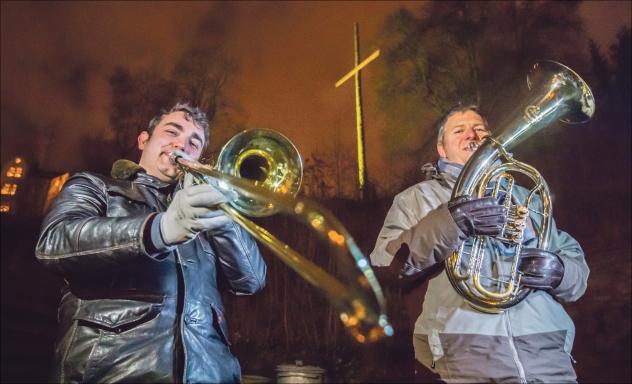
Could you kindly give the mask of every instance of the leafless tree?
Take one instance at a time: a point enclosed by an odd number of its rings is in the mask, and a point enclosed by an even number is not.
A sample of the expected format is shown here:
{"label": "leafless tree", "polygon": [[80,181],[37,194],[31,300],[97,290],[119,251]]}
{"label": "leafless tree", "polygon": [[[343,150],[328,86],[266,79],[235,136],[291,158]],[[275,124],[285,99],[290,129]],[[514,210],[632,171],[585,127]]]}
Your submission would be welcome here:
{"label": "leafless tree", "polygon": [[[589,71],[588,43],[584,36],[577,2],[476,2],[460,2],[442,1],[428,3],[418,14],[402,9],[388,17],[383,27],[382,42],[384,57],[378,89],[379,105],[386,119],[383,141],[388,156],[397,161],[412,157],[424,157],[426,153],[434,154],[436,134],[433,124],[442,112],[457,102],[480,104],[492,122],[511,110],[526,91],[525,75],[530,65],[542,58],[560,61],[583,73]],[[409,162],[410,172],[404,173],[421,175],[413,170],[419,166]]]}

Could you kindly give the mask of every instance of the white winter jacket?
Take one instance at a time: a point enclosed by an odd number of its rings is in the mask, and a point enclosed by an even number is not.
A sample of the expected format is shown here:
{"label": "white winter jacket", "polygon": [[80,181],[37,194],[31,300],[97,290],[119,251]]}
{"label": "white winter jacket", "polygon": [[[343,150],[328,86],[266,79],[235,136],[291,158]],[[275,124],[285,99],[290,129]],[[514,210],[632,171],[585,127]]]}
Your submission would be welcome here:
{"label": "white winter jacket", "polygon": [[[520,303],[500,314],[487,314],[474,310],[452,287],[444,270],[429,280],[421,314],[415,324],[413,341],[416,357],[422,364],[438,373],[445,382],[576,382],[576,375],[571,363],[571,352],[575,331],[572,321],[558,301],[574,301],[583,295],[586,288],[589,271],[584,259],[584,254],[577,241],[566,233],[558,230],[553,222],[550,250],[559,255],[565,267],[565,273],[560,285],[550,294],[543,291],[535,291]],[[415,269],[422,270],[444,260],[460,244],[458,228],[446,207],[457,176],[440,171],[430,179],[414,185],[395,196],[370,258],[373,266],[389,266],[403,242],[410,248],[409,264]],[[536,238],[526,238],[523,247],[536,247]],[[539,228],[541,218],[531,215],[532,225]],[[496,258],[497,268],[503,268],[504,261]],[[524,193],[524,188],[517,193]]]}

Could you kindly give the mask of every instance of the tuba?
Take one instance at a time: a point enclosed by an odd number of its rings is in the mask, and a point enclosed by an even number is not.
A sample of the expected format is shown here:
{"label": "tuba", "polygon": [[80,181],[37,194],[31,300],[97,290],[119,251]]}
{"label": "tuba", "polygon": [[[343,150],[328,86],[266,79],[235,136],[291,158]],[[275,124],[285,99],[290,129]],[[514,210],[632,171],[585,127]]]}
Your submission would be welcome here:
{"label": "tuba", "polygon": [[[231,138],[221,150],[215,167],[194,161],[179,151],[171,153],[171,161],[183,171],[192,175],[196,183],[213,184],[222,193],[237,197],[229,203],[220,204],[219,208],[235,222],[241,226],[310,284],[322,291],[337,310],[344,326],[359,343],[373,342],[393,334],[393,329],[387,320],[385,300],[380,286],[375,275],[368,262],[348,232],[333,214],[313,201],[296,196],[302,180],[302,160],[294,145],[284,136],[271,130],[257,129],[242,131]],[[312,229],[329,248],[340,264],[342,278],[333,275],[298,253],[271,233],[243,216],[263,217],[281,212]]]}
{"label": "tuba", "polygon": [[[453,189],[452,197],[479,198],[490,194],[497,199],[504,193],[503,205],[507,214],[507,219],[499,236],[492,238],[485,236],[475,236],[468,239],[446,259],[446,273],[454,289],[475,309],[488,313],[498,313],[519,303],[530,293],[530,289],[520,286],[521,275],[518,269],[522,244],[531,214],[541,217],[539,229],[534,228],[538,248],[548,249],[550,236],[552,216],[551,196],[546,182],[535,168],[514,159],[509,151],[526,138],[557,120],[567,123],[581,123],[590,119],[595,109],[594,97],[588,85],[579,75],[565,65],[552,61],[540,61],[533,65],[527,77],[527,82],[530,92],[527,101],[510,114],[496,137],[488,136],[476,150],[464,167]],[[508,251],[506,257],[512,261],[502,276],[498,270],[492,272],[489,256],[485,258],[485,250],[491,241],[500,242]],[[524,175],[534,184],[521,199],[514,191],[514,174]]]}

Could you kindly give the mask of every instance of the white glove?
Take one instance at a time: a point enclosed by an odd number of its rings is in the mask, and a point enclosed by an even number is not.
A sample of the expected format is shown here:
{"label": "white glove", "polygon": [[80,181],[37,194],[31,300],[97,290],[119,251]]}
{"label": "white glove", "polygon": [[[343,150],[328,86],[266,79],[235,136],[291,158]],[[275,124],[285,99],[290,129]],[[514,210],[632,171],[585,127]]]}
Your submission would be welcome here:
{"label": "white glove", "polygon": [[160,222],[160,231],[164,242],[168,245],[173,245],[181,243],[193,238],[200,232],[208,230],[224,225],[230,220],[222,211],[217,209],[217,206],[228,201],[226,197],[214,187],[208,184],[192,185],[192,177],[187,173],[184,182],[184,187],[174,195],[174,198],[166,211],[162,216]]}

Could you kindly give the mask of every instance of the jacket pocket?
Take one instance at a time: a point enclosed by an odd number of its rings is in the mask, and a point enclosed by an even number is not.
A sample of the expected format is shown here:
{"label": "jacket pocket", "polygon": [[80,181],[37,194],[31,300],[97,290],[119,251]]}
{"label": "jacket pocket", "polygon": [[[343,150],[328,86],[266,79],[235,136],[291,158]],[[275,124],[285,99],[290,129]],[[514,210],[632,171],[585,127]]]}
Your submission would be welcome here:
{"label": "jacket pocket", "polygon": [[[158,318],[163,304],[125,299],[97,299],[95,300],[82,300],[78,311],[73,317],[76,330],[70,351],[67,355],[65,364],[69,375],[67,381],[94,382],[107,382],[112,381],[111,376],[126,369],[118,367],[127,364],[138,367],[133,373],[144,372],[148,367],[157,368],[149,362],[137,363],[143,359],[147,350],[155,349],[151,342],[158,343],[157,338],[160,333],[155,324],[150,321]],[[146,352],[140,351],[143,346]]]}
{"label": "jacket pocket", "polygon": [[220,334],[225,343],[230,346],[231,344],[230,340],[228,336],[229,335],[227,323],[226,319],[225,319],[223,311],[214,305],[210,305],[213,313],[213,327],[215,328],[216,332]]}
{"label": "jacket pocket", "polygon": [[160,312],[162,307],[162,303],[150,303],[130,300],[118,299],[104,299],[106,300],[83,301],[81,307],[74,318],[80,325],[89,326],[111,332],[119,333],[127,331],[147,322],[157,317]]}

